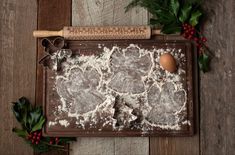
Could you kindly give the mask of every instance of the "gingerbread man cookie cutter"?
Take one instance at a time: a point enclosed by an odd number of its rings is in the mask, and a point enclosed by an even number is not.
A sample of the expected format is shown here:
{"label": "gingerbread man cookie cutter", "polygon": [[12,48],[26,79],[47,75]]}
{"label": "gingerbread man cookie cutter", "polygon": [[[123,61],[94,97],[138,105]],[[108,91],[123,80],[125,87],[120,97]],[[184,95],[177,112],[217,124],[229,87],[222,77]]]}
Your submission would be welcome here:
{"label": "gingerbread man cookie cutter", "polygon": [[67,48],[67,45],[63,37],[58,37],[53,39],[48,38],[44,38],[41,42],[41,44],[44,48],[44,53],[45,51],[46,55],[42,57],[39,61],[39,64],[41,64],[45,67],[47,67],[50,69],[57,71],[61,70],[61,63],[65,61],[67,57],[71,57],[72,56],[72,52],[71,50]]}

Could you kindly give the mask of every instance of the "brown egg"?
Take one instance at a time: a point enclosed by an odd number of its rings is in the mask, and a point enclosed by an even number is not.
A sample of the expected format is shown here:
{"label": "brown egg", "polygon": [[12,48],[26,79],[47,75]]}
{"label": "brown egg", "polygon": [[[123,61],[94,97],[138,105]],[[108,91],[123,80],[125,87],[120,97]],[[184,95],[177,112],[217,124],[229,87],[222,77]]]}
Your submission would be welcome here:
{"label": "brown egg", "polygon": [[169,53],[165,53],[161,55],[160,58],[160,65],[166,70],[172,73],[176,71],[177,70],[176,61],[174,57]]}

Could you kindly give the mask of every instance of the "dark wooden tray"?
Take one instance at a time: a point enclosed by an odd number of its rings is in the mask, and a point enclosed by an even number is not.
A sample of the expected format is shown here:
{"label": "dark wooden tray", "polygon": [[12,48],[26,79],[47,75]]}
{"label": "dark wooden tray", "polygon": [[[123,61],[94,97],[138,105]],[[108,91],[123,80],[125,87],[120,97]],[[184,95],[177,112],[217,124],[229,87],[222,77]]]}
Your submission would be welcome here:
{"label": "dark wooden tray", "polygon": [[[196,65],[193,63],[196,58],[194,52],[194,47],[191,42],[183,40],[163,40],[159,39],[155,40],[154,39],[150,40],[128,40],[106,41],[66,41],[66,46],[73,51],[74,55],[80,54],[84,54],[88,55],[93,54],[99,54],[103,50],[97,47],[98,43],[104,45],[107,47],[112,47],[113,45],[117,45],[120,47],[125,47],[131,43],[137,44],[145,48],[149,48],[155,46],[158,48],[171,48],[182,49],[182,51],[185,55],[186,59],[186,62],[184,66],[186,71],[185,80],[183,86],[187,92],[186,112],[185,119],[189,121],[189,124],[182,125],[180,130],[176,130],[155,128],[151,131],[143,133],[141,130],[124,128],[123,130],[119,131],[113,131],[111,127],[108,127],[100,131],[98,128],[86,129],[86,130],[76,127],[75,120],[66,117],[66,114],[63,119],[67,119],[70,123],[69,127],[65,127],[58,125],[51,127],[47,123],[44,128],[44,135],[51,136],[188,136],[193,135],[194,131],[194,114],[193,110],[196,103],[194,101],[195,94],[198,91],[194,89],[195,82],[197,81],[197,77],[194,73],[197,69]],[[38,76],[39,80],[43,77],[42,83],[43,87],[43,106],[45,114],[47,118],[47,122],[55,119],[52,113],[55,111],[55,108],[59,103],[57,92],[53,89],[54,79],[51,77],[55,76],[54,71],[44,67],[43,71],[43,75]]]}

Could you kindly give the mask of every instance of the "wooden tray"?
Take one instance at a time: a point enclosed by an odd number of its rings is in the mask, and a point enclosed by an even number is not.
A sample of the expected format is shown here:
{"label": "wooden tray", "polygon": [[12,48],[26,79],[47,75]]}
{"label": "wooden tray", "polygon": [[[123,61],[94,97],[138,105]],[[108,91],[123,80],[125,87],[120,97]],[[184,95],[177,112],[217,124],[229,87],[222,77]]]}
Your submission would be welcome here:
{"label": "wooden tray", "polygon": [[183,40],[144,40],[120,40],[116,41],[66,41],[66,47],[72,50],[73,55],[83,55],[98,54],[102,53],[102,48],[98,48],[99,44],[100,45],[110,48],[114,45],[116,45],[119,47],[126,47],[130,44],[135,44],[139,45],[139,47],[148,49],[154,46],[158,48],[171,48],[182,49],[182,51],[185,55],[186,61],[183,67],[186,71],[185,80],[182,84],[187,92],[187,96],[186,109],[184,113],[184,120],[187,120],[188,122],[180,126],[180,129],[163,129],[158,127],[154,127],[154,129],[147,132],[143,132],[142,130],[125,128],[121,130],[113,130],[111,126],[100,130],[99,124],[96,128],[88,128],[84,129],[79,127],[75,124],[76,120],[72,118],[67,117],[66,114],[62,114],[63,120],[66,120],[71,124],[67,127],[65,127],[60,125],[56,125],[52,127],[48,126],[48,122],[52,121],[56,118],[53,114],[56,110],[54,108],[61,104],[56,90],[52,87],[54,86],[55,78],[53,78],[55,75],[54,71],[45,67],[44,66],[43,73],[43,106],[45,114],[47,118],[47,123],[44,128],[44,135],[51,136],[188,136],[193,135],[194,131],[194,127],[193,108],[195,104],[194,101],[194,95],[197,90],[194,90],[194,85],[193,81],[197,81],[196,75],[194,75],[193,70],[197,70],[196,65],[193,64],[193,56],[194,48],[191,42]]}

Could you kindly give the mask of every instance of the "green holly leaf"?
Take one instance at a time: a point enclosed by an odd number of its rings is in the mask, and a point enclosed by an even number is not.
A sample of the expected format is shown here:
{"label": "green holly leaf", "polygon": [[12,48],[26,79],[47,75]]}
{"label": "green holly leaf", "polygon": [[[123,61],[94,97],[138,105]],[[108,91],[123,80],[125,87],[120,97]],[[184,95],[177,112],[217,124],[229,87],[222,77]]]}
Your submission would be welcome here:
{"label": "green holly leaf", "polygon": [[22,122],[22,118],[21,113],[19,106],[17,102],[13,102],[12,110],[14,115],[15,115],[16,119],[17,119],[17,121],[21,123]]}
{"label": "green holly leaf", "polygon": [[125,14],[127,12],[134,7],[138,6],[140,1],[142,0],[134,0],[130,2],[124,9],[125,9]]}
{"label": "green holly leaf", "polygon": [[30,127],[30,130],[33,126],[37,125],[36,124],[39,120],[42,114],[42,108],[41,107],[37,107],[33,109],[29,114],[27,121]]}
{"label": "green holly leaf", "polygon": [[209,71],[209,56],[206,54],[204,53],[200,55],[198,59],[200,71],[201,69],[204,73],[205,72]]}
{"label": "green holly leaf", "polygon": [[23,129],[28,129],[27,122],[27,118],[29,113],[32,108],[30,102],[25,97],[21,97],[17,102],[13,102],[12,110],[18,122],[21,123]]}
{"label": "green holly leaf", "polygon": [[191,9],[192,9],[192,5],[191,5],[187,3],[185,4],[184,5],[180,12],[179,20],[183,23],[189,18]]}
{"label": "green holly leaf", "polygon": [[163,11],[168,9],[164,6],[163,6],[161,2],[159,2],[159,0],[154,1],[148,0],[141,0],[141,2],[139,4],[140,6],[146,8],[148,11],[149,12],[153,15],[156,15],[158,11],[162,11],[161,10]]}
{"label": "green holly leaf", "polygon": [[155,26],[160,26],[161,25],[159,20],[158,19],[150,18],[149,24]]}
{"label": "green holly leaf", "polygon": [[192,26],[196,26],[198,24],[199,20],[199,18],[202,14],[202,12],[198,10],[196,10],[196,11],[192,13],[190,18],[189,22]]}
{"label": "green holly leaf", "polygon": [[77,139],[74,137],[65,137],[59,138],[59,142],[58,145],[50,145],[49,143],[51,139],[51,137],[42,137],[39,143],[37,144],[32,144],[30,140],[26,139],[29,133],[34,132],[38,130],[41,130],[46,120],[44,116],[43,117],[42,109],[41,107],[37,107],[33,108],[27,99],[23,97],[18,100],[18,101],[13,103],[13,107],[12,108],[13,112],[17,119],[21,124],[23,129],[13,128],[12,131],[14,132],[20,137],[24,138],[25,142],[31,146],[34,150],[36,152],[47,152],[54,149],[63,150],[65,150],[64,149],[63,145],[59,146],[61,144],[66,144],[72,141],[74,141]]}
{"label": "green holly leaf", "polygon": [[165,25],[162,27],[161,32],[165,34],[173,34],[181,32],[181,25],[180,25],[176,23],[170,23],[172,24]]}
{"label": "green holly leaf", "polygon": [[40,153],[47,152],[51,150],[50,146],[46,144],[42,143],[40,143],[36,145],[32,145],[31,143],[31,145],[33,148],[35,152]]}
{"label": "green holly leaf", "polygon": [[32,132],[42,129],[44,122],[45,124],[45,119],[43,115],[42,114],[38,122],[36,122],[38,123],[34,125],[31,131]]}
{"label": "green holly leaf", "polygon": [[14,132],[20,137],[25,138],[28,134],[26,130],[19,129],[15,128],[14,129],[13,127],[12,132]]}
{"label": "green holly leaf", "polygon": [[176,20],[175,16],[168,11],[164,10],[157,10],[156,13],[157,19],[161,25],[165,25],[176,22]]}
{"label": "green holly leaf", "polygon": [[179,9],[179,7],[180,5],[178,0],[171,0],[170,3],[171,9],[175,16],[177,17]]}

